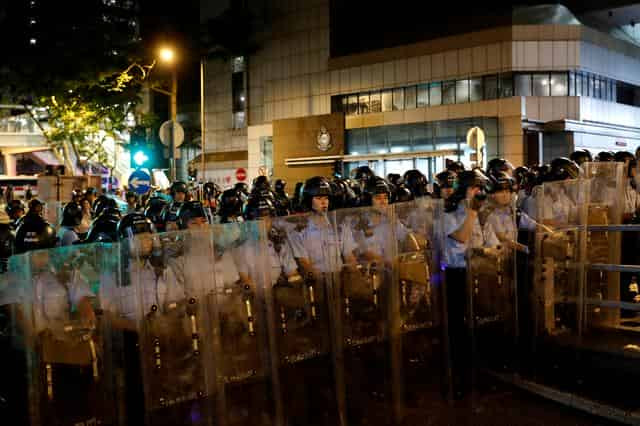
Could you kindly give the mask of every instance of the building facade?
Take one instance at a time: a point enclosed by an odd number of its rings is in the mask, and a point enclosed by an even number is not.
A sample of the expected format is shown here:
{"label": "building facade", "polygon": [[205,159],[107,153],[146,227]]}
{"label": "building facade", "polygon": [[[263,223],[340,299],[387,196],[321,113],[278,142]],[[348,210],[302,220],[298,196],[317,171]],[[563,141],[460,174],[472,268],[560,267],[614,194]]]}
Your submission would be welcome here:
{"label": "building facade", "polygon": [[258,51],[247,55],[205,62],[205,177],[227,186],[235,182],[237,169],[245,168],[249,179],[264,173],[293,182],[318,174],[329,176],[337,169],[345,173],[359,165],[369,164],[380,176],[416,168],[431,176],[444,168],[445,159],[461,160],[468,165],[477,163],[479,153],[467,145],[467,133],[472,126],[483,128],[486,139],[482,159],[505,157],[517,165],[544,162],[582,147],[596,153],[603,150],[633,150],[640,145],[640,47],[581,24],[564,8],[570,18],[562,22],[498,23],[494,26],[410,43],[331,56],[340,41],[332,27],[332,7],[328,0],[298,2],[281,1],[272,7],[270,28],[259,35]]}

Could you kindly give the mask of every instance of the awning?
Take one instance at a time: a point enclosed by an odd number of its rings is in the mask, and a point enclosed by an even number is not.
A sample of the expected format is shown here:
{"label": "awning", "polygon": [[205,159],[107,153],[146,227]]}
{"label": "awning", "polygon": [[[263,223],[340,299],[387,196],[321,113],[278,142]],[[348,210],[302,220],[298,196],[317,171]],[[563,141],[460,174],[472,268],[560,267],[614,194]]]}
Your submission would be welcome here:
{"label": "awning", "polygon": [[34,151],[24,155],[29,155],[37,162],[45,166],[59,166],[63,165],[51,150],[44,150],[40,151]]}

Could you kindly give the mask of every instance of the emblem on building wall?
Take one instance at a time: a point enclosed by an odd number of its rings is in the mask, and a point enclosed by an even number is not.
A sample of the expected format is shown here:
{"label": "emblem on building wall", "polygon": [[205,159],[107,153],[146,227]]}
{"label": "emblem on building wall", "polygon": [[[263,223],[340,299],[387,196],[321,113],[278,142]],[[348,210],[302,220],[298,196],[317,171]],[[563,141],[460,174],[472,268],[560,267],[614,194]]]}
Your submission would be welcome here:
{"label": "emblem on building wall", "polygon": [[331,136],[327,129],[323,125],[319,131],[317,135],[317,141],[316,145],[319,150],[324,152],[330,150],[333,146],[331,140]]}

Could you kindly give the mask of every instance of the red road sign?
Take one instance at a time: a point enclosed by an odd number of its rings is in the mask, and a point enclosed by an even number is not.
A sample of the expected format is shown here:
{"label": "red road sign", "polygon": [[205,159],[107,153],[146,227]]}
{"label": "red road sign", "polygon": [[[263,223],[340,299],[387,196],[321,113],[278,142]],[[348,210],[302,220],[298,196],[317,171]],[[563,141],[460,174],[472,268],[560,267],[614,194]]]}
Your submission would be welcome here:
{"label": "red road sign", "polygon": [[241,182],[245,180],[247,176],[246,174],[246,170],[243,168],[238,168],[236,171],[236,179]]}

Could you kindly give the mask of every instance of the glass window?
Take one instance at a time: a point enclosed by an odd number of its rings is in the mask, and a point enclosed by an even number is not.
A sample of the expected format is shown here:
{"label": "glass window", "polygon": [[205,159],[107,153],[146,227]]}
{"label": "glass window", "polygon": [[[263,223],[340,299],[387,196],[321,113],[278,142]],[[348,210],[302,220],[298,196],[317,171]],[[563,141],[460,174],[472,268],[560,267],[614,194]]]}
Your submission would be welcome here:
{"label": "glass window", "polygon": [[368,154],[367,139],[367,129],[351,129],[346,131],[346,153],[354,155],[363,154]]}
{"label": "glass window", "polygon": [[393,110],[403,110],[404,108],[404,88],[395,88],[397,89],[393,89]]}
{"label": "glass window", "polygon": [[370,95],[370,99],[369,108],[370,112],[381,112],[382,108],[381,103],[381,96],[380,92],[371,92]]}
{"label": "glass window", "polygon": [[590,96],[589,87],[589,79],[587,74],[581,74],[582,78],[582,96]]}
{"label": "glass window", "polygon": [[349,95],[348,100],[347,110],[347,114],[350,115],[358,114],[358,96],[356,95]]}
{"label": "glass window", "polygon": [[343,103],[343,101],[345,106],[346,106],[346,102],[342,96],[332,96],[331,99],[331,111],[334,113],[344,112]]}
{"label": "glass window", "polygon": [[515,74],[515,96],[531,96],[532,92],[531,91],[531,74]]}
{"label": "glass window", "polygon": [[533,96],[550,96],[550,92],[549,75],[547,74],[534,74],[532,79],[533,85]]}
{"label": "glass window", "polygon": [[425,107],[429,105],[429,86],[425,84],[423,85],[419,85],[417,89],[417,107]]}
{"label": "glass window", "polygon": [[607,79],[601,79],[601,91],[602,99],[605,100],[609,101],[610,99],[610,87],[609,80]]}
{"label": "glass window", "polygon": [[361,93],[363,94],[359,94],[358,104],[358,108],[359,114],[366,114],[370,112],[370,98],[368,93]]}
{"label": "glass window", "polygon": [[594,76],[594,97],[599,99],[602,97],[601,94],[601,80],[596,76]]}
{"label": "glass window", "polygon": [[612,101],[614,102],[618,102],[618,86],[616,81],[612,81]]}
{"label": "glass window", "polygon": [[268,136],[259,138],[260,144],[260,164],[264,165],[267,168],[269,176],[271,176],[273,172],[273,141],[271,136]]}
{"label": "glass window", "polygon": [[500,82],[499,89],[500,97],[510,97],[514,96],[514,87],[513,74],[509,73],[500,74],[499,79],[500,77]]}
{"label": "glass window", "polygon": [[551,96],[568,96],[568,77],[567,73],[552,73],[550,78],[551,90]]}
{"label": "glass window", "polygon": [[469,103],[469,80],[465,79],[466,80],[456,80],[456,103]]}
{"label": "glass window", "polygon": [[581,73],[577,73],[575,74],[576,82],[576,96],[583,96],[583,77]]}
{"label": "glass window", "polygon": [[388,126],[388,140],[389,148],[391,153],[396,153],[407,152],[411,151],[410,141],[409,137],[408,126],[404,125],[399,125],[395,126]]}
{"label": "glass window", "polygon": [[233,101],[232,108],[232,112],[240,112],[245,110],[246,102],[246,93],[244,83],[244,72],[237,72],[232,74],[232,95]]}
{"label": "glass window", "polygon": [[393,100],[392,93],[390,90],[386,90],[381,93],[382,99],[382,110],[383,112],[390,111],[392,110],[393,104]]}
{"label": "glass window", "polygon": [[240,72],[244,72],[245,70],[245,60],[244,56],[237,56],[239,57],[234,57],[231,63],[232,67],[232,72],[235,73]]}
{"label": "glass window", "polygon": [[433,106],[442,105],[442,86],[440,82],[435,83],[431,83],[429,86],[429,105]]}
{"label": "glass window", "polygon": [[405,109],[412,109],[416,108],[416,86],[412,86],[405,88]]}
{"label": "glass window", "polygon": [[455,81],[447,81],[442,83],[442,104],[451,104],[455,103],[455,99],[456,83]]}
{"label": "glass window", "polygon": [[420,124],[411,125],[411,129],[410,133],[411,143],[413,151],[426,151],[433,150],[433,143],[431,139],[431,128],[429,123],[418,123]]}
{"label": "glass window", "polygon": [[488,76],[484,77],[484,99],[494,99],[498,98],[499,93],[498,92],[498,75]]}
{"label": "glass window", "polygon": [[483,80],[480,78],[475,78],[470,80],[470,101],[473,102],[481,101],[483,98]]}
{"label": "glass window", "polygon": [[343,96],[342,99],[342,109],[341,111],[346,114],[348,109],[348,98],[347,96]]}
{"label": "glass window", "polygon": [[367,129],[367,133],[368,153],[373,154],[381,154],[389,152],[387,141],[387,127],[383,126],[379,127],[374,127]]}
{"label": "glass window", "polygon": [[593,75],[589,75],[587,76],[588,92],[588,96],[594,97],[595,95],[594,84],[595,86],[595,80]]}
{"label": "glass window", "polygon": [[233,123],[233,129],[241,129],[245,127],[246,125],[245,118],[245,114],[244,110],[239,112],[234,112],[232,116]]}
{"label": "glass window", "polygon": [[571,72],[569,72],[569,79],[568,96],[576,96],[576,90],[575,86],[576,82],[575,73]]}

